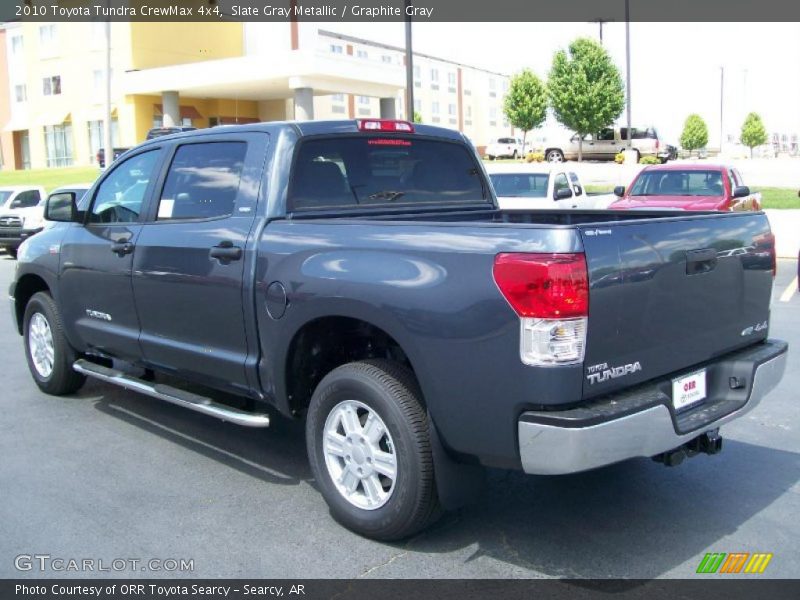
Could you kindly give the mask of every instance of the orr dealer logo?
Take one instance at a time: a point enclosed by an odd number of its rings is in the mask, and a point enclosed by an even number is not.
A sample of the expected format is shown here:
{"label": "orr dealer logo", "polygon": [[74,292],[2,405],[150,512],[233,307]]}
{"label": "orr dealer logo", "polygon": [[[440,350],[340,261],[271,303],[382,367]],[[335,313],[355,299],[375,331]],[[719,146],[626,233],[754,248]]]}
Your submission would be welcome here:
{"label": "orr dealer logo", "polygon": [[737,574],[741,573],[752,574],[760,574],[764,572],[773,556],[773,553],[752,553],[742,552],[740,553],[706,553],[697,568],[696,573],[709,574],[717,573],[720,574]]}

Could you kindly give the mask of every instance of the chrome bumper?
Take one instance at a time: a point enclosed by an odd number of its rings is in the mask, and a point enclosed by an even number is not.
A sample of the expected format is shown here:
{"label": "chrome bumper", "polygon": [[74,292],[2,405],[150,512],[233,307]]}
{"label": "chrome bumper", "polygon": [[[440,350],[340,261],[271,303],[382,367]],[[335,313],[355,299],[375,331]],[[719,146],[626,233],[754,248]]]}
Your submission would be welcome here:
{"label": "chrome bumper", "polygon": [[623,416],[585,427],[563,426],[519,420],[518,427],[520,457],[523,469],[527,474],[564,474],[584,471],[636,457],[651,457],[676,448],[706,432],[742,416],[757,406],[765,395],[777,386],[785,371],[788,351],[784,348],[781,353],[755,366],[752,387],[745,403],[737,409],[690,432],[680,433],[676,430],[671,410],[663,403]]}

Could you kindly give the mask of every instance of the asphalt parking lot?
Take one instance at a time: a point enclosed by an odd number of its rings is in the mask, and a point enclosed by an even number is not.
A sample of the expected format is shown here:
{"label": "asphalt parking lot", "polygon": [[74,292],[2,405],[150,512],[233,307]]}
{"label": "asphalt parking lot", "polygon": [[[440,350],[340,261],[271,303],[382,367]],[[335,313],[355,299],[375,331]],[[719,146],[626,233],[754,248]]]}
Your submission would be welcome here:
{"label": "asphalt parking lot", "polygon": [[[783,383],[754,412],[722,429],[724,448],[719,456],[700,456],[670,469],[644,458],[583,474],[547,478],[492,470],[486,491],[474,505],[445,515],[433,528],[401,544],[382,544],[363,539],[336,525],[314,486],[305,456],[301,424],[276,419],[268,430],[246,430],[108,385],[90,381],[75,397],[55,398],[39,393],[28,373],[20,340],[7,313],[0,316],[2,403],[0,426],[0,577],[170,576],[174,573],[129,571],[98,573],[17,571],[14,558],[22,554],[47,554],[51,557],[104,560],[193,559],[194,570],[178,574],[191,577],[302,578],[413,577],[417,578],[692,577],[705,552],[772,552],[774,557],[762,577],[784,578],[800,576],[800,402],[800,355],[793,349]],[[771,333],[800,349],[800,295],[784,293],[797,270],[796,261],[780,261],[773,297]],[[0,254],[0,289],[7,289],[16,263]]]}

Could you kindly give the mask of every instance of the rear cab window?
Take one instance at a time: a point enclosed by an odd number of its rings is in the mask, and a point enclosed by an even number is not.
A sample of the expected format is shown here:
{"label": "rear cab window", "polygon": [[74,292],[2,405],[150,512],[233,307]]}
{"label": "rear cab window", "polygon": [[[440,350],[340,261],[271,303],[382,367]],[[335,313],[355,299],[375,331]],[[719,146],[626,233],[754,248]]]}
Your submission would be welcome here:
{"label": "rear cab window", "polygon": [[491,204],[491,198],[481,170],[467,147],[460,143],[411,135],[376,135],[308,137],[300,142],[296,154],[289,184],[287,206],[289,211],[340,208],[393,207],[413,205],[471,204],[482,203]]}

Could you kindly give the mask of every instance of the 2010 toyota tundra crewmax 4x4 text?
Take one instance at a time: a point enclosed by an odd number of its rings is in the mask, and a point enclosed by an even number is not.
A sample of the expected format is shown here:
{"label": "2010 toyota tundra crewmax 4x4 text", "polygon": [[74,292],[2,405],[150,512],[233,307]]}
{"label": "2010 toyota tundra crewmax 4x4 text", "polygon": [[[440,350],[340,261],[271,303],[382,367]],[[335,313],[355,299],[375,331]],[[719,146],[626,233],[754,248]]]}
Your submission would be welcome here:
{"label": "2010 toyota tundra crewmax 4x4 text", "polygon": [[87,375],[240,425],[265,427],[271,411],[305,420],[308,455],[314,477],[335,518],[354,531],[378,539],[399,539],[422,529],[441,512],[475,495],[485,466],[515,468],[533,474],[573,473],[636,457],[653,457],[672,465],[688,455],[720,450],[719,426],[751,410],[783,376],[788,345],[768,338],[770,297],[775,264],[774,241],[764,214],[609,211],[499,211],[490,183],[470,142],[459,132],[400,121],[274,123],[216,128],[153,139],[129,151],[110,167],[79,202],[63,194],[48,201],[46,216],[55,223],[22,244],[10,300],[32,375],[41,390],[56,395],[76,392]]}

